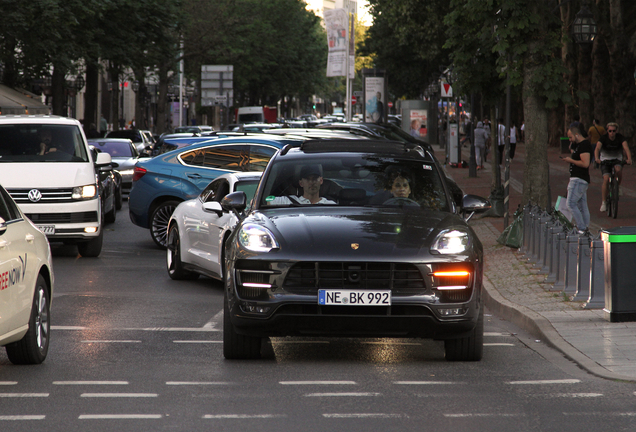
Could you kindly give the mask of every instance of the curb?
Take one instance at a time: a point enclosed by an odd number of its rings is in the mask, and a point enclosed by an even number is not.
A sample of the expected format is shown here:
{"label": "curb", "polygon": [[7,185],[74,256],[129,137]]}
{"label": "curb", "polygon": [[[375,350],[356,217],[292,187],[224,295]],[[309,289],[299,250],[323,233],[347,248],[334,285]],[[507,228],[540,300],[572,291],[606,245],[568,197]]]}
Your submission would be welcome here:
{"label": "curb", "polygon": [[526,307],[512,302],[504,298],[484,274],[483,286],[484,302],[486,307],[497,316],[511,322],[534,336],[544,341],[550,346],[558,350],[568,359],[574,362],[593,375],[606,379],[630,382],[636,382],[636,378],[615,373],[608,370],[597,363],[575,348],[561,336],[547,319],[538,313]]}

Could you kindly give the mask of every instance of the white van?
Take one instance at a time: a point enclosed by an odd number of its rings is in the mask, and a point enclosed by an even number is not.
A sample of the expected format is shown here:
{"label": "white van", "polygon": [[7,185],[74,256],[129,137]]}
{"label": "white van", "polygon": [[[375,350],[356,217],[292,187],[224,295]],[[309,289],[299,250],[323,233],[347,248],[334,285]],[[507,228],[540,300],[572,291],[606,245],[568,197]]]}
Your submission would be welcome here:
{"label": "white van", "polygon": [[27,217],[46,235],[50,242],[60,241],[77,245],[80,254],[85,257],[97,257],[101,253],[103,237],[102,223],[104,216],[100,200],[96,173],[100,166],[110,165],[111,161],[110,154],[100,152],[95,156],[90,150],[80,123],[75,119],[45,115],[0,115],[0,181]]}

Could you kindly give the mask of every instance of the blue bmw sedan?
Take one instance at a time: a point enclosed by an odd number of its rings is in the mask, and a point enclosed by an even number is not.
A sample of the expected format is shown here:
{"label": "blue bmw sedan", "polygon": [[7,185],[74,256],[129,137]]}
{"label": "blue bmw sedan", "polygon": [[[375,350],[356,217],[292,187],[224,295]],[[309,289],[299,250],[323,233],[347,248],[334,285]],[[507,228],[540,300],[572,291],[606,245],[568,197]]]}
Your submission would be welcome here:
{"label": "blue bmw sedan", "polygon": [[162,154],[150,160],[136,164],[133,176],[133,185],[129,197],[129,212],[132,222],[136,225],[150,230],[151,237],[159,247],[165,248],[167,244],[167,226],[173,212],[180,202],[197,197],[210,181],[227,172],[264,171],[270,159],[278,150],[286,145],[303,141],[303,138],[287,137],[266,137],[242,136],[233,138],[222,138],[191,145]]}

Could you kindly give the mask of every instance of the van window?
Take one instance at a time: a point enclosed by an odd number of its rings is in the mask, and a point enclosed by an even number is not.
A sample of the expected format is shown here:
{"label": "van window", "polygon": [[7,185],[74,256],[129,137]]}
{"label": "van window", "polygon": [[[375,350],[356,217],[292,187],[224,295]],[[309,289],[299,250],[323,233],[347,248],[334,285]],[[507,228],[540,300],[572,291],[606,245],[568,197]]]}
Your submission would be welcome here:
{"label": "van window", "polygon": [[263,123],[264,121],[263,114],[261,113],[248,113],[244,114],[239,114],[238,117],[238,123]]}
{"label": "van window", "polygon": [[87,151],[79,128],[74,125],[34,124],[15,124],[11,125],[0,125],[0,163],[7,162],[45,162],[49,163],[62,162],[89,162]]}

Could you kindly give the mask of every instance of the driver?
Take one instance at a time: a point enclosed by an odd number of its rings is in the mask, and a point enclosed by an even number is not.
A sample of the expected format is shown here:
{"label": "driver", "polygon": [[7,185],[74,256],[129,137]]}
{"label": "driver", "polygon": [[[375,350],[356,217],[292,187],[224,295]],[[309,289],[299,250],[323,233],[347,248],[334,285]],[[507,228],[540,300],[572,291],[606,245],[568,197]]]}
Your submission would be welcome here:
{"label": "driver", "polygon": [[323,182],[323,178],[321,172],[321,166],[314,164],[312,165],[306,165],[301,168],[299,185],[303,188],[303,196],[291,196],[293,200],[286,196],[279,197],[267,198],[268,205],[279,205],[292,204],[294,201],[301,204],[337,204],[335,202],[319,196],[320,188]]}
{"label": "driver", "polygon": [[411,193],[410,181],[406,175],[401,172],[397,172],[393,178],[391,185],[391,192],[394,198],[409,198]]}

